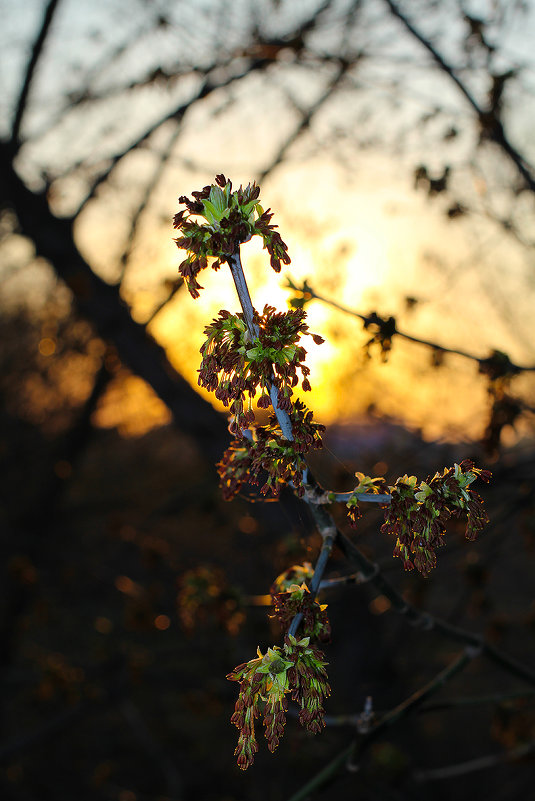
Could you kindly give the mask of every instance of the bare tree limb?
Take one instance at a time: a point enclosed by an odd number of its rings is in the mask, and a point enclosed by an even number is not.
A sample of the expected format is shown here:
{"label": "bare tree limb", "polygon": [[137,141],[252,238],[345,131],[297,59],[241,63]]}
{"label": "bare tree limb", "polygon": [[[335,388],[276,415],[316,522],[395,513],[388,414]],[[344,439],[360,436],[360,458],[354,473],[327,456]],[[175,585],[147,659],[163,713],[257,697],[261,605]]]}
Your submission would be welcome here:
{"label": "bare tree limb", "polygon": [[144,193],[132,218],[129,230],[126,239],[126,245],[120,258],[121,270],[119,281],[118,283],[122,283],[132,251],[134,242],[140,221],[147,206],[167,166],[173,151],[173,147],[182,131],[178,124],[172,134],[166,149],[159,156],[159,160],[147,185]]}
{"label": "bare tree limb", "polygon": [[337,72],[327,88],[313,105],[302,114],[302,118],[297,126],[282,144],[274,158],[268,166],[262,171],[258,177],[257,182],[261,183],[277,166],[281,164],[290,148],[309,127],[315,115],[330,98],[334,93],[352,64],[345,62],[341,62],[338,66]]}
{"label": "bare tree limb", "polygon": [[72,291],[79,310],[93,322],[100,336],[115,345],[122,361],[149,384],[169,408],[178,427],[193,437],[201,447],[207,458],[212,462],[218,459],[228,440],[224,417],[202,398],[173,367],[168,360],[164,350],[146,331],[144,326],[135,322],[120,296],[118,287],[109,285],[94,273],[77,248],[73,233],[73,219],[56,218],[50,210],[44,193],[31,191],[18,176],[12,165],[13,147],[0,142],[0,183],[6,203],[12,206],[19,220],[23,233],[33,241],[37,254],[47,259]]}
{"label": "bare tree limb", "polygon": [[[318,300],[325,304],[337,309],[342,312],[361,320],[365,323],[370,322],[370,315],[365,315],[342,304],[334,300],[319,294],[305,281],[302,287],[298,287],[288,278],[288,287],[302,293],[303,297],[307,300]],[[393,333],[397,336],[408,341],[428,347],[439,353],[447,353],[460,356],[476,362],[481,366],[490,360],[486,357],[480,357],[466,351],[441,345],[435,342],[417,337],[402,331],[396,328]],[[528,372],[535,372],[535,365],[518,365],[509,361],[507,367],[515,373]],[[343,494],[340,494],[340,498],[337,494],[336,500],[343,500]]]}
{"label": "bare tree limb", "polygon": [[387,579],[381,571],[378,565],[368,560],[352,541],[338,530],[335,544],[339,547],[346,558],[358,565],[365,579],[369,579],[379,593],[385,596],[391,603],[393,610],[403,615],[410,624],[424,631],[435,631],[440,633],[448,639],[481,649],[482,654],[511,674],[526,681],[531,685],[535,685],[535,670],[530,666],[514,659],[493,646],[481,636],[454,626],[439,618],[433,616],[429,613],[422,612],[405,600]]}
{"label": "bare tree limb", "polygon": [[255,71],[260,71],[271,63],[271,59],[259,58],[252,61],[238,74],[231,74],[221,81],[211,80],[209,74],[205,76],[195,95],[191,97],[185,102],[165,114],[152,124],[126,148],[112,157],[108,166],[103,172],[98,175],[91,185],[90,189],[73,215],[77,216],[94,196],[98,188],[107,180],[117,164],[128,154],[146,142],[151,135],[168,121],[173,120],[180,123],[186,113],[193,104],[205,98],[215,91],[226,87],[238,80]]}
{"label": "bare tree limb", "polygon": [[535,741],[531,741],[499,754],[488,755],[464,762],[437,769],[421,770],[415,772],[414,777],[416,781],[421,783],[446,779],[464,775],[474,772],[490,768],[503,763],[519,760],[535,751]]}
{"label": "bare tree limb", "polygon": [[20,143],[20,130],[24,114],[26,110],[27,100],[37,65],[41,55],[59,0],[49,0],[45,13],[40,31],[34,44],[31,57],[28,63],[24,80],[16,108],[11,135],[11,142],[17,147]]}
{"label": "bare tree limb", "polygon": [[499,119],[494,110],[483,109],[464,83],[458,76],[452,66],[448,64],[431,42],[421,33],[417,29],[401,11],[396,3],[391,0],[384,0],[393,15],[400,20],[407,30],[431,55],[433,59],[444,73],[453,81],[475,112],[482,127],[488,137],[504,151],[516,167],[530,191],[535,192],[535,178],[533,174],[533,169],[514,147],[510,142]]}

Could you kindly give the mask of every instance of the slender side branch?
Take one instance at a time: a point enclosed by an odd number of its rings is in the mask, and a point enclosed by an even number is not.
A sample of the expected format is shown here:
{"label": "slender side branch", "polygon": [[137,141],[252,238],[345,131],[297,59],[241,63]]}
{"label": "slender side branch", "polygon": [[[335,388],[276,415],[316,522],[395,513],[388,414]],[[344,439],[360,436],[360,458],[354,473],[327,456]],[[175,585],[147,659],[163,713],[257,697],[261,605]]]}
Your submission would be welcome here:
{"label": "slender side branch", "polygon": [[[474,648],[467,647],[451,664],[435,676],[435,678],[400,704],[382,716],[380,720],[369,728],[359,739],[354,739],[330,762],[287,801],[305,801],[313,790],[317,790],[323,786],[345,765],[350,766],[354,771],[359,767],[354,763],[355,756],[360,756],[384,730],[409,714],[420,705],[429,697],[437,692],[458,673],[464,669],[467,665],[477,654]],[[342,716],[338,722],[346,724],[350,723],[358,727],[361,722],[361,715],[354,716]]]}
{"label": "slender side branch", "polygon": [[262,182],[277,166],[281,164],[286,156],[289,149],[299,138],[304,132],[308,130],[314,117],[328,100],[332,97],[351,65],[345,62],[340,62],[336,74],[329,84],[327,88],[313,105],[302,114],[302,118],[297,126],[282,144],[272,161],[259,175],[258,182]]}
{"label": "slender side branch", "polygon": [[372,583],[380,594],[385,595],[391,603],[393,609],[404,616],[410,624],[427,631],[434,630],[441,633],[449,639],[479,648],[492,661],[514,675],[535,686],[535,671],[529,666],[514,659],[487,642],[483,637],[452,625],[428,613],[421,612],[405,600],[386,578],[380,570],[378,565],[367,559],[348,537],[337,531],[336,544],[347,558],[358,565],[365,579]]}
{"label": "slender side branch", "polygon": [[521,700],[533,698],[535,695],[535,690],[525,690],[506,693],[469,697],[460,697],[425,705],[420,711],[422,713],[428,713],[462,707],[485,705],[495,705],[519,699]]}
{"label": "slender side branch", "polygon": [[399,19],[412,36],[429,52],[442,71],[446,73],[455,84],[475,111],[483,129],[486,130],[492,141],[503,150],[515,165],[530,191],[535,192],[535,179],[531,171],[533,169],[513,146],[506,135],[501,122],[496,113],[491,109],[483,109],[465,85],[457,75],[455,71],[445,60],[429,40],[420,33],[400,10],[396,3],[391,0],[384,0],[394,16]]}
{"label": "slender side branch", "polygon": [[[423,345],[441,353],[448,353],[453,355],[457,355],[476,362],[481,366],[488,362],[487,358],[478,356],[466,351],[460,349],[447,347],[438,343],[411,335],[396,328],[394,333],[398,337],[414,343]],[[302,288],[296,287],[290,280],[288,286],[303,293],[307,301],[312,300],[317,300],[338,310],[344,313],[359,319],[365,323],[369,322],[370,317],[359,312],[322,295],[318,293],[306,283]],[[535,372],[535,365],[519,365],[509,361],[507,368],[516,373],[525,372]],[[336,500],[341,500],[344,498],[337,495]],[[380,496],[375,496],[376,499]]]}
{"label": "slender side branch", "polygon": [[326,784],[332,777],[336,775],[343,766],[347,764],[351,757],[355,746],[355,741],[353,741],[344,749],[315,776],[287,800],[290,801],[308,801],[312,792],[318,788]]}
{"label": "slender side branch", "polygon": [[526,756],[535,752],[535,741],[531,741],[503,753],[484,756],[475,759],[441,768],[435,769],[416,771],[414,775],[415,780],[421,783],[445,779],[460,776],[469,773],[490,768],[502,763],[519,760]]}
{"label": "slender side branch", "polygon": [[473,658],[479,655],[479,651],[471,646],[467,646],[451,664],[441,671],[429,682],[400,704],[382,716],[364,737],[359,747],[359,754],[386,728],[396,723],[422,704],[426,700],[437,692],[449,681],[469,664]]}
{"label": "slender side branch", "polygon": [[174,146],[181,132],[181,128],[178,124],[172,133],[167,146],[159,156],[158,162],[149,181],[145,187],[145,191],[132,218],[129,230],[125,240],[126,243],[120,258],[121,270],[119,284],[123,280],[134,245],[139,225],[143,215],[172,155]]}
{"label": "slender side branch", "polygon": [[31,57],[27,67],[26,73],[17,105],[12,127],[11,140],[12,146],[17,149],[20,144],[20,129],[27,105],[27,100],[37,65],[39,61],[59,0],[49,0],[45,13],[40,31],[34,44]]}

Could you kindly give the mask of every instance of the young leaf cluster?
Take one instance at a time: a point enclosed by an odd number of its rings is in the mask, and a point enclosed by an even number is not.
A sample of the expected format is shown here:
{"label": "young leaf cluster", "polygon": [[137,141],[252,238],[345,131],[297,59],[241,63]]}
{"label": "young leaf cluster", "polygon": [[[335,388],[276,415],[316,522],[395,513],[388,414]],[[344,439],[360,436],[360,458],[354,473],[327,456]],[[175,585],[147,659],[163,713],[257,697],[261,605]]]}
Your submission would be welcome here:
{"label": "young leaf cluster", "polygon": [[445,526],[450,517],[464,515],[467,521],[465,535],[468,540],[474,540],[488,521],[481,497],[469,487],[478,477],[487,483],[491,476],[489,471],[476,468],[471,460],[467,459],[418,484],[415,476],[405,476],[398,478],[394,486],[390,488],[392,499],[385,513],[385,522],[381,528],[381,532],[396,537],[394,554],[402,559],[405,569],[416,569],[425,576],[436,566],[436,550],[444,544]]}
{"label": "young leaf cluster", "polygon": [[280,624],[283,631],[288,629],[294,617],[298,614],[302,614],[301,630],[302,634],[320,642],[329,642],[331,637],[331,628],[327,613],[327,604],[320,604],[314,597],[305,582],[299,584],[293,584],[281,592],[271,592],[274,614]]}
{"label": "young leaf cluster", "polygon": [[[305,323],[306,313],[300,309],[279,313],[272,307],[266,305],[262,314],[254,313],[254,323],[258,334],[252,338],[242,314],[234,315],[223,309],[205,329],[206,339],[201,349],[202,361],[199,373],[199,384],[214,393],[217,398],[229,407],[233,418],[230,427],[231,433],[237,434],[254,422],[254,414],[251,408],[251,400],[259,390],[258,407],[267,408],[271,405],[270,388],[275,387],[277,391],[277,406],[290,413],[293,389],[299,382],[298,370],[301,374],[301,385],[304,392],[311,389],[308,377],[310,370],[304,363],[307,351],[299,344],[300,336],[310,333]],[[312,333],[313,340],[319,345],[324,340],[317,335]],[[246,403],[246,392],[250,403]]]}
{"label": "young leaf cluster", "polygon": [[276,497],[283,485],[291,483],[299,497],[304,493],[302,478],[306,465],[305,456],[310,450],[322,448],[321,434],[326,429],[323,425],[313,421],[313,414],[300,400],[296,400],[289,414],[294,439],[290,441],[284,437],[275,415],[271,415],[267,425],[256,425],[249,430],[250,437],[244,436],[233,440],[217,466],[221,487],[225,500],[232,500],[246,484],[261,485],[261,494]]}
{"label": "young leaf cluster", "polygon": [[[178,201],[187,207],[174,216],[174,227],[183,234],[175,240],[178,248],[187,250],[187,255],[178,268],[192,297],[198,298],[201,287],[197,280],[198,274],[208,266],[209,259],[213,259],[212,268],[216,270],[236,253],[240,245],[255,236],[262,237],[264,247],[269,252],[271,267],[278,273],[282,265],[290,263],[286,245],[271,222],[273,215],[270,210],[264,211],[258,200],[260,188],[254,183],[232,192],[232,182],[221,174],[216,176],[216,183],[192,193],[193,200],[183,195]],[[200,223],[197,218],[205,221]]]}
{"label": "young leaf cluster", "polygon": [[299,704],[299,722],[310,732],[317,733],[325,726],[323,700],[331,691],[327,679],[323,654],[319,649],[310,644],[310,637],[298,639],[289,634],[283,647],[275,646],[264,654],[257,648],[257,657],[237,667],[226,678],[240,683],[240,690],[231,721],[239,730],[239,738],[235,753],[239,767],[244,771],[253,763],[255,754],[258,750],[255,728],[255,719],[263,715],[265,734],[269,750],[273,752],[277,747],[284,731],[287,707],[287,695]]}

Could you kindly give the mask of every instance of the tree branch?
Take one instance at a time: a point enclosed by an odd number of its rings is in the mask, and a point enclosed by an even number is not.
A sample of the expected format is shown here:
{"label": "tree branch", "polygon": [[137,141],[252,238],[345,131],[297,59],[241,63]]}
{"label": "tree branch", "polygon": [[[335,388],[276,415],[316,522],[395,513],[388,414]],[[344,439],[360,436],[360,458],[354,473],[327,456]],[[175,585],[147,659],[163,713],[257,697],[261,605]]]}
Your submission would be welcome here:
{"label": "tree branch", "polygon": [[203,399],[171,365],[163,349],[146,331],[144,327],[133,320],[127,307],[120,296],[118,287],[109,285],[96,275],[79,252],[74,239],[73,220],[55,217],[50,210],[44,192],[36,193],[28,189],[16,173],[11,162],[14,155],[13,147],[0,142],[0,181],[6,201],[12,206],[19,220],[23,233],[33,241],[37,254],[46,258],[72,291],[79,311],[90,319],[103,339],[114,344],[122,361],[149,384],[169,408],[178,427],[196,440],[206,457],[212,462],[218,459],[228,440],[225,418]]}
{"label": "tree branch", "polygon": [[452,80],[476,113],[483,130],[487,132],[491,140],[501,148],[515,165],[530,191],[535,192],[535,178],[532,173],[533,167],[531,167],[510,142],[504,130],[500,120],[493,109],[488,110],[483,109],[465,85],[456,74],[453,68],[445,60],[429,40],[418,31],[401,11],[393,0],[384,0],[393,15],[400,20],[407,30],[430,54],[439,67]]}
{"label": "tree branch", "polygon": [[535,685],[535,671],[529,666],[517,661],[490,644],[481,636],[454,626],[439,618],[433,616],[429,613],[420,611],[404,599],[385,577],[377,564],[367,559],[352,541],[338,530],[335,544],[339,547],[346,558],[358,565],[365,579],[368,579],[378,592],[388,598],[394,611],[404,615],[407,621],[412,625],[424,631],[437,631],[449,639],[477,648],[492,661],[513,675],[526,681],[530,684]]}
{"label": "tree branch", "polygon": [[300,122],[283,143],[272,161],[259,175],[257,182],[260,183],[283,161],[289,149],[300,136],[309,128],[313,118],[321,108],[329,99],[333,94],[341,82],[351,65],[350,63],[344,62],[339,63],[337,73],[327,88],[313,105],[302,114],[302,118]]}
{"label": "tree branch", "polygon": [[469,773],[490,768],[502,763],[519,760],[535,751],[535,741],[531,741],[499,754],[488,755],[464,762],[437,769],[421,770],[415,772],[414,777],[416,781],[421,783],[440,780],[465,775]]}
{"label": "tree branch", "polygon": [[26,109],[28,96],[34,76],[36,68],[42,52],[59,0],[50,0],[46,9],[41,28],[34,44],[31,57],[28,63],[24,80],[16,108],[11,135],[11,143],[16,149],[20,144],[20,130],[23,117]]}
{"label": "tree branch", "polygon": [[[338,310],[344,313],[359,319],[366,323],[370,320],[370,315],[367,316],[336,301],[319,294],[305,281],[302,287],[298,287],[290,280],[288,280],[288,287],[301,293],[307,301],[313,300],[317,300]],[[488,362],[488,358],[476,356],[476,355],[460,349],[447,347],[432,341],[417,337],[402,331],[396,327],[394,333],[398,337],[414,343],[426,346],[440,353],[448,353],[453,355],[457,355],[476,362],[481,366]],[[508,366],[514,373],[527,372],[535,372],[535,365],[519,365],[513,362],[509,361]],[[342,499],[343,495],[341,493],[335,500]]]}

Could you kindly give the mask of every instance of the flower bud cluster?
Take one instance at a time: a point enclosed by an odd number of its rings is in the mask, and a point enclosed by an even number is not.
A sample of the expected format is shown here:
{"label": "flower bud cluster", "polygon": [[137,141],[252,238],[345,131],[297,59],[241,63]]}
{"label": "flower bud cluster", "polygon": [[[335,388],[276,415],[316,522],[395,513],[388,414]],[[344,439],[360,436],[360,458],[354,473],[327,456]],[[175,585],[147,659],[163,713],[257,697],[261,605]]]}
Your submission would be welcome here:
{"label": "flower bud cluster", "polygon": [[292,483],[296,492],[300,497],[305,493],[302,481],[303,472],[306,468],[305,453],[322,447],[321,433],[325,430],[324,426],[313,421],[313,413],[300,401],[296,399],[289,414],[294,440],[290,441],[285,438],[274,415],[270,416],[269,422],[266,426],[257,425],[250,430],[251,439],[244,436],[231,442],[217,466],[223,497],[227,500],[232,500],[240,491],[245,484],[261,485],[261,494],[277,497],[283,484]]}
{"label": "flower bud cluster", "polygon": [[281,592],[271,591],[274,614],[280,624],[283,631],[288,629],[293,618],[300,612],[303,616],[300,627],[303,634],[321,642],[329,642],[331,637],[331,627],[326,610],[328,605],[318,603],[305,583],[291,585]]}
{"label": "flower bud cluster", "polygon": [[467,521],[465,536],[473,541],[488,521],[481,497],[468,487],[479,477],[487,483],[492,475],[489,471],[476,468],[471,460],[467,459],[420,483],[415,476],[402,476],[390,490],[393,499],[385,512],[385,522],[381,528],[382,532],[396,537],[395,556],[400,556],[407,571],[415,568],[425,576],[436,566],[436,549],[444,544],[445,524],[450,517],[466,515]]}
{"label": "flower bud cluster", "polygon": [[[207,267],[209,258],[215,259],[211,266],[216,270],[236,253],[240,245],[256,235],[262,237],[264,248],[269,251],[271,267],[278,273],[282,263],[290,264],[287,247],[271,222],[273,215],[270,210],[264,211],[258,201],[260,188],[254,183],[232,192],[232,182],[221,175],[216,176],[216,183],[192,193],[193,200],[181,195],[179,202],[187,207],[174,216],[174,226],[183,235],[175,240],[178,248],[187,250],[187,257],[179,266],[179,270],[192,297],[197,298],[202,287],[197,280],[198,274]],[[204,218],[204,223],[197,222],[196,217]]]}
{"label": "flower bud cluster", "polygon": [[358,480],[358,484],[353,490],[352,494],[346,504],[348,511],[348,516],[351,526],[355,528],[358,520],[362,515],[357,496],[359,494],[380,494],[388,491],[387,490],[385,479],[381,477],[373,478],[357,471],[355,475]]}
{"label": "flower bud cluster", "polygon": [[[290,400],[295,386],[299,383],[298,369],[301,373],[301,385],[304,392],[311,389],[308,377],[310,370],[304,363],[306,352],[298,343],[302,335],[309,333],[305,320],[307,314],[301,310],[278,312],[272,307],[265,306],[262,316],[255,312],[254,322],[259,334],[252,340],[242,313],[235,315],[222,309],[216,318],[205,328],[206,340],[201,349],[202,359],[198,381],[200,385],[213,392],[217,398],[229,407],[233,418],[230,427],[231,433],[240,434],[242,429],[254,422],[254,414],[250,406],[251,400],[259,390],[258,407],[267,408],[271,405],[270,384],[277,389],[277,405],[290,413],[292,406]],[[324,341],[315,334],[311,334],[317,345]],[[249,405],[246,407],[246,392],[249,396]]]}
{"label": "flower bud cluster", "polygon": [[299,722],[311,732],[316,733],[324,726],[323,698],[331,695],[322,652],[310,644],[308,636],[299,641],[290,634],[282,648],[275,645],[264,654],[257,648],[257,657],[236,667],[226,678],[240,683],[240,690],[231,721],[239,730],[238,744],[235,750],[238,766],[244,771],[254,762],[254,756],[258,749],[255,730],[255,719],[263,715],[264,729],[269,750],[273,752],[277,747],[283,734],[286,721],[287,695],[300,704]]}
{"label": "flower bud cluster", "polygon": [[312,579],[314,574],[314,568],[310,562],[305,561],[304,563],[294,565],[288,568],[275,579],[270,589],[270,595],[286,591],[294,584],[299,585]]}

